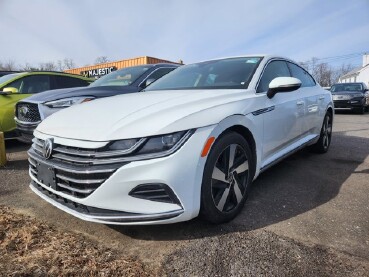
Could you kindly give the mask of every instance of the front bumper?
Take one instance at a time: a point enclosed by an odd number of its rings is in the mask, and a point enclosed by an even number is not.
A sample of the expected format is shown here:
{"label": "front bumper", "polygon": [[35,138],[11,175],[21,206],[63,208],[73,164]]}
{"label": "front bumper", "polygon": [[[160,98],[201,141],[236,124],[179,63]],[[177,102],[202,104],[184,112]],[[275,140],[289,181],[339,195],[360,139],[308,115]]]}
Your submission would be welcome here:
{"label": "front bumper", "polygon": [[365,100],[361,98],[357,99],[343,100],[333,100],[335,109],[353,109],[363,107],[365,104]]}
{"label": "front bumper", "polygon": [[[43,184],[29,169],[32,182],[30,186],[33,191],[42,198],[58,208],[81,219],[99,223],[123,225],[138,224],[150,224],[173,223],[188,220],[197,216],[200,208],[200,198],[203,169],[207,158],[201,158],[201,151],[214,126],[197,129],[182,147],[170,156],[154,159],[130,162],[121,166],[104,182],[87,197],[79,198]],[[138,198],[130,195],[131,191],[141,185],[159,183],[167,185],[173,192],[180,203],[167,203]],[[50,137],[36,132],[36,138],[45,139]],[[68,145],[80,145],[80,141],[69,140]],[[54,137],[55,143],[66,140]],[[47,162],[38,157],[41,163]],[[30,151],[30,157],[35,154]]]}
{"label": "front bumper", "polygon": [[31,122],[23,122],[15,118],[16,126],[16,130],[18,134],[17,140],[30,144],[32,143],[33,135],[34,130],[36,129],[38,125],[41,121],[39,122],[29,123]]}

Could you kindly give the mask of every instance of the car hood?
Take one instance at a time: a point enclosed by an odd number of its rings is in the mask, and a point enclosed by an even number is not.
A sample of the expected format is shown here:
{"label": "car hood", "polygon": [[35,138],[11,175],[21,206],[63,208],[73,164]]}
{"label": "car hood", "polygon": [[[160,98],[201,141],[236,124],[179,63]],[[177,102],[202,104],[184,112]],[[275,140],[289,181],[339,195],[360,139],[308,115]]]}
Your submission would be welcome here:
{"label": "car hood", "polygon": [[253,107],[253,101],[245,101],[255,96],[254,91],[246,90],[173,90],[171,91],[158,91],[142,92],[138,94],[129,94],[101,99],[68,108],[52,115],[38,126],[37,131],[49,135],[66,138],[93,141],[106,141],[130,138],[137,138],[163,134],[195,128],[212,125],[233,114],[241,114],[245,111],[250,111],[262,108],[263,107]]}
{"label": "car hood", "polygon": [[107,97],[126,93],[135,92],[139,91],[137,87],[129,86],[101,86],[99,87],[79,87],[50,90],[39,93],[27,98],[26,102],[41,103],[72,97],[87,96],[92,96],[98,98]]}

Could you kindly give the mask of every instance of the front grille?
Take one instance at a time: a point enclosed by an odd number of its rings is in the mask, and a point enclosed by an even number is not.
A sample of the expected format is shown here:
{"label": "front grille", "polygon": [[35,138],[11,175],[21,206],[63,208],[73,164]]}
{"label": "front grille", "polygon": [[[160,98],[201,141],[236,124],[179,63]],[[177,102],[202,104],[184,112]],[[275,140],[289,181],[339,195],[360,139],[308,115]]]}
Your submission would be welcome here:
{"label": "front grille", "polygon": [[334,95],[332,96],[333,100],[349,100],[353,97],[350,95]]}
{"label": "front grille", "polygon": [[[32,147],[29,152],[30,173],[43,185],[52,187],[53,189],[78,198],[84,198],[88,196],[92,193],[103,183],[120,167],[128,163],[117,163],[106,165],[96,165],[84,162],[70,161],[70,158],[82,158],[78,153],[82,155],[88,151],[92,152],[98,150],[90,150],[63,146],[58,144],[54,145],[55,149],[49,159],[44,158],[44,141],[34,137]],[[63,149],[70,149],[74,155],[64,154],[63,158],[59,157],[57,150],[58,148]],[[50,171],[45,172],[45,167],[47,167]]]}
{"label": "front grille", "polygon": [[41,117],[39,112],[38,105],[33,103],[24,103],[22,102],[17,104],[16,115],[18,119],[19,120],[25,122],[39,122],[41,121]]}

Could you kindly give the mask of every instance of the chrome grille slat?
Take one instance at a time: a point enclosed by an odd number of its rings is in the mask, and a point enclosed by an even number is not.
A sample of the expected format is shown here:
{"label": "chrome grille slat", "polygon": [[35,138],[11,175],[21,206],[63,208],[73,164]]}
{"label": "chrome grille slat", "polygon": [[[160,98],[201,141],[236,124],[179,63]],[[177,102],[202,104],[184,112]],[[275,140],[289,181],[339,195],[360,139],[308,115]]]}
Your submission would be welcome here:
{"label": "chrome grille slat", "polygon": [[43,145],[40,140],[36,139],[37,138],[33,138],[32,141],[34,143],[40,147],[41,147],[42,149]]}
{"label": "chrome grille slat", "polygon": [[104,168],[100,167],[93,169],[91,167],[87,169],[75,166],[67,167],[68,165],[67,164],[63,164],[63,166],[59,165],[62,163],[56,163],[49,160],[45,160],[36,156],[35,154],[32,154],[32,152],[28,152],[29,156],[33,159],[41,163],[42,163],[46,164],[56,169],[58,169],[67,172],[77,174],[86,174],[84,175],[95,174],[112,173],[116,170],[115,166],[114,168],[108,167]]}
{"label": "chrome grille slat", "polygon": [[34,169],[31,167],[29,168],[32,173],[36,176],[37,176],[37,172],[34,170],[36,169]]}
{"label": "chrome grille slat", "polygon": [[104,179],[90,179],[81,180],[65,176],[60,174],[56,174],[56,177],[65,181],[81,184],[100,184],[104,182],[106,180]]}
{"label": "chrome grille slat", "polygon": [[95,190],[93,189],[78,189],[64,184],[58,183],[57,182],[57,186],[58,186],[65,189],[69,190],[73,192],[85,194],[89,194],[93,192]]}
{"label": "chrome grille slat", "polygon": [[39,144],[34,144],[33,147],[34,149],[41,153],[43,152],[43,147],[38,145]]}
{"label": "chrome grille slat", "polygon": [[79,149],[77,150],[69,147],[65,147],[59,146],[54,149],[55,152],[58,152],[64,154],[75,156],[91,158],[107,158],[123,156],[131,153],[141,146],[145,141],[147,139],[141,139],[130,148],[126,150],[112,151],[99,151],[101,152],[83,149]]}
{"label": "chrome grille slat", "polygon": [[36,165],[31,158],[28,158],[29,163],[34,167],[36,167]]}
{"label": "chrome grille slat", "polygon": [[64,154],[53,154],[53,158],[60,159],[58,160],[66,161],[78,164],[89,165],[99,165],[110,164],[126,162],[132,160],[132,159],[128,157],[124,158],[125,157],[117,158],[103,159],[89,158],[79,157],[66,155]]}

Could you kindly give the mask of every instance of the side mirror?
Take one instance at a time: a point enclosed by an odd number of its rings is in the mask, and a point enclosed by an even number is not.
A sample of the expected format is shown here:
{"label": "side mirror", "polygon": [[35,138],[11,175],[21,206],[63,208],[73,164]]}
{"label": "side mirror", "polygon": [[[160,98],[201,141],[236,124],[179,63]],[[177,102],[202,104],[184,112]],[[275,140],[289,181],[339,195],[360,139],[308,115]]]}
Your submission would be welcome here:
{"label": "side mirror", "polygon": [[9,94],[18,93],[18,89],[13,87],[5,87],[3,90],[4,93]]}
{"label": "side mirror", "polygon": [[268,98],[273,98],[277,93],[294,91],[300,88],[301,86],[301,82],[299,79],[291,77],[277,77],[270,82],[269,87],[267,94]]}
{"label": "side mirror", "polygon": [[146,80],[144,84],[144,86],[145,88],[149,86],[151,84],[157,80],[153,78],[150,78]]}

